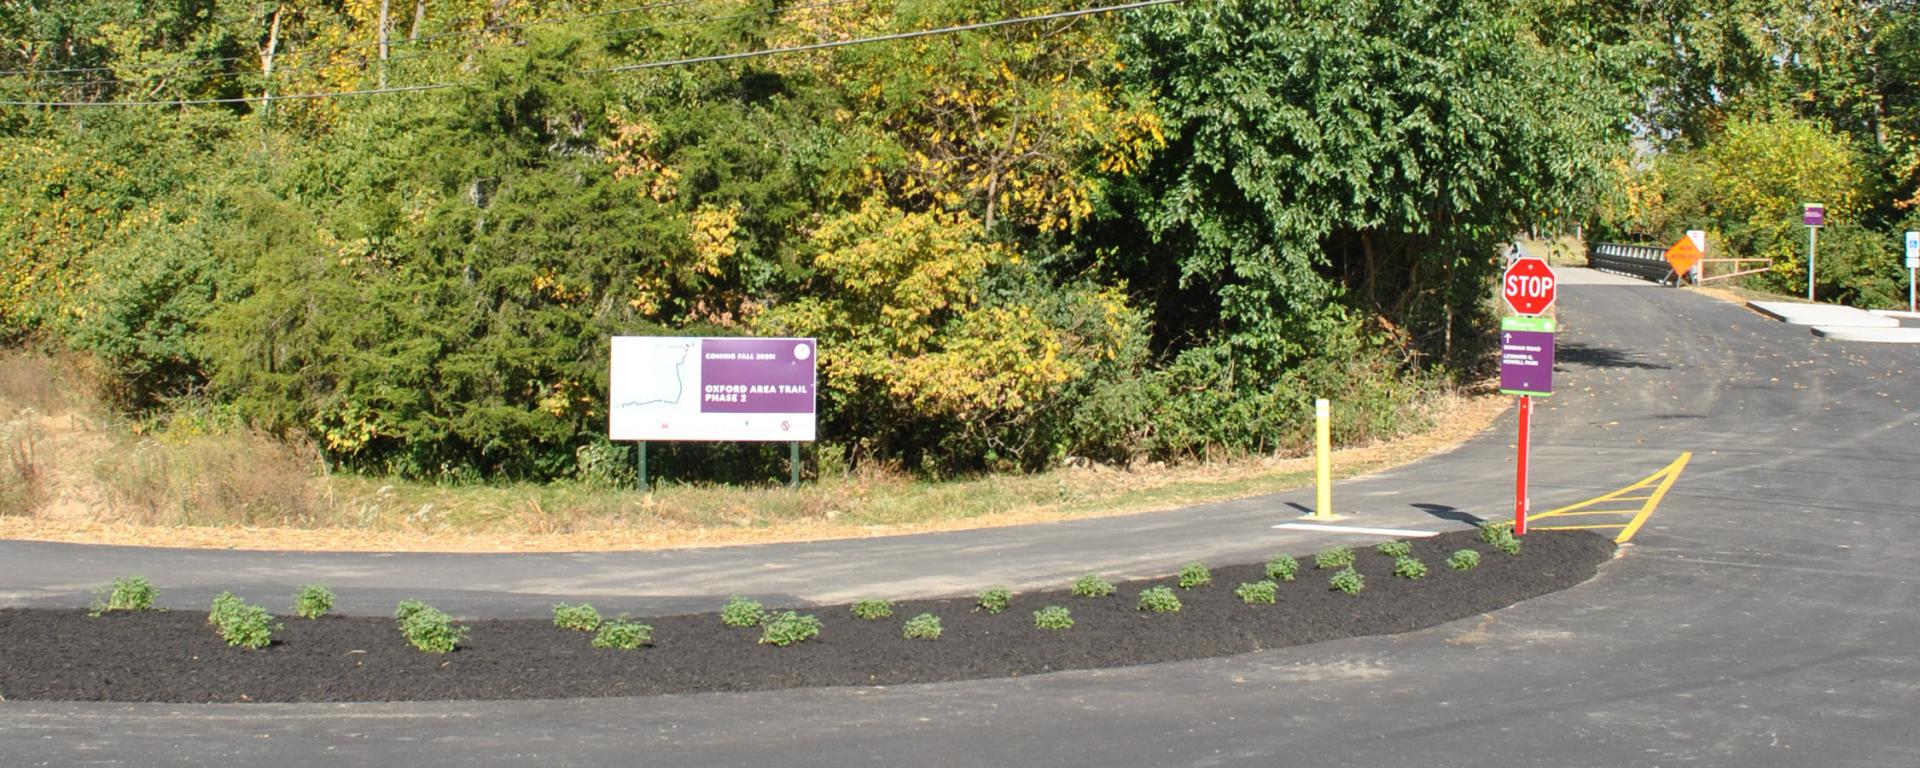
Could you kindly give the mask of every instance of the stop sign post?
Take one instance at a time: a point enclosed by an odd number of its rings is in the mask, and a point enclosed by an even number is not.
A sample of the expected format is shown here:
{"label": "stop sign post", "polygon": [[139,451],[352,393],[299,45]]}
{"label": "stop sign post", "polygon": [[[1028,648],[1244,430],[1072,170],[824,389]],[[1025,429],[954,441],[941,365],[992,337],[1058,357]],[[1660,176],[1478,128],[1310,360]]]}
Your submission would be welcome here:
{"label": "stop sign post", "polygon": [[[1547,262],[1536,258],[1521,258],[1509,266],[1501,277],[1502,298],[1514,312],[1524,317],[1503,321],[1501,366],[1502,390],[1519,396],[1519,418],[1514,535],[1525,535],[1528,504],[1528,469],[1532,397],[1551,395],[1551,368],[1554,346],[1553,321],[1537,318],[1552,306],[1557,296],[1557,278]],[[1546,370],[1536,370],[1543,362]]]}

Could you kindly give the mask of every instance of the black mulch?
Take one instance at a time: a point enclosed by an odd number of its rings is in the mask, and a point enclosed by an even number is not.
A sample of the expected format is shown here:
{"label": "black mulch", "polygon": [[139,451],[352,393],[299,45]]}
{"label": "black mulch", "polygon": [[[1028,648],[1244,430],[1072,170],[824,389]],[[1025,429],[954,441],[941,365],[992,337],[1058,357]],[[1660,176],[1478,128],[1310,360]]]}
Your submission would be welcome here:
{"label": "black mulch", "polygon": [[[331,617],[313,621],[287,617],[272,646],[259,652],[228,648],[197,609],[90,617],[83,611],[0,609],[0,699],[202,702],[382,701],[596,697],[850,685],[885,685],[1027,675],[1063,670],[1137,665],[1232,654],[1355,636],[1406,632],[1486,612],[1589,579],[1615,549],[1609,540],[1586,532],[1543,532],[1528,534],[1520,557],[1504,556],[1463,531],[1413,542],[1414,552],[1431,570],[1420,582],[1391,576],[1392,560],[1366,548],[1355,549],[1368,588],[1356,597],[1334,593],[1306,555],[1297,581],[1280,585],[1278,605],[1246,605],[1234,595],[1235,585],[1262,578],[1260,564],[1215,568],[1211,587],[1176,591],[1186,605],[1178,614],[1151,615],[1134,608],[1141,588],[1175,582],[1172,577],[1123,584],[1111,598],[1077,598],[1064,591],[1020,594],[999,616],[976,611],[972,598],[895,603],[893,618],[859,621],[843,606],[805,608],[826,625],[818,640],[786,648],[758,644],[758,629],[727,629],[714,614],[652,617],[654,645],[634,651],[592,649],[588,635],[529,620],[472,620],[470,639],[455,653],[436,655],[414,651],[388,619]],[[941,617],[945,634],[937,641],[904,640],[902,622],[924,611]],[[1076,625],[1064,632],[1035,629],[1032,611],[1052,603],[1070,608]],[[1481,567],[1453,572],[1443,562],[1448,553],[1466,546],[1484,553]]]}

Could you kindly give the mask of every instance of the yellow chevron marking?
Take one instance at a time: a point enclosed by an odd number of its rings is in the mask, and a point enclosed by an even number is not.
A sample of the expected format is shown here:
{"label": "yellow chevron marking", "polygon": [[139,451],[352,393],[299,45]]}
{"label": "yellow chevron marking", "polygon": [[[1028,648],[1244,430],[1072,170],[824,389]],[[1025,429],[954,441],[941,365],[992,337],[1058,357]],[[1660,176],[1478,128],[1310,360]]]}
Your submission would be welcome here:
{"label": "yellow chevron marking", "polygon": [[[1554,517],[1581,517],[1607,515],[1632,515],[1631,519],[1619,523],[1554,526],[1528,526],[1541,530],[1577,530],[1620,529],[1615,543],[1626,543],[1637,533],[1675,482],[1690,459],[1692,452],[1686,452],[1666,467],[1629,486],[1592,499],[1529,516],[1529,522]],[[1643,501],[1639,507],[1625,510],[1611,509],[1587,509],[1605,502]],[[1631,494],[1651,488],[1651,494],[1637,497]]]}

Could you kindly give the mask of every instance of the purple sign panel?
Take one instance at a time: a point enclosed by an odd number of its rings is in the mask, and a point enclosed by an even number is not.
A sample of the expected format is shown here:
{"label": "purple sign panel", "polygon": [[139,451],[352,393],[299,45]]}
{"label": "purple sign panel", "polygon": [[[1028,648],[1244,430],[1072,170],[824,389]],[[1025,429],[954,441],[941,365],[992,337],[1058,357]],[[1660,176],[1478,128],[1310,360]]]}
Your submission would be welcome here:
{"label": "purple sign panel", "polygon": [[1804,226],[1817,227],[1824,226],[1824,218],[1825,210],[1823,204],[1813,203],[1803,204],[1803,222]]}
{"label": "purple sign panel", "polygon": [[815,412],[815,345],[810,339],[737,339],[709,338],[702,340],[700,367],[701,394],[700,411],[706,413],[811,414]]}
{"label": "purple sign panel", "polygon": [[1503,330],[1500,361],[1500,391],[1509,394],[1545,396],[1552,394],[1552,370],[1554,358],[1554,336],[1553,332],[1533,331]]}

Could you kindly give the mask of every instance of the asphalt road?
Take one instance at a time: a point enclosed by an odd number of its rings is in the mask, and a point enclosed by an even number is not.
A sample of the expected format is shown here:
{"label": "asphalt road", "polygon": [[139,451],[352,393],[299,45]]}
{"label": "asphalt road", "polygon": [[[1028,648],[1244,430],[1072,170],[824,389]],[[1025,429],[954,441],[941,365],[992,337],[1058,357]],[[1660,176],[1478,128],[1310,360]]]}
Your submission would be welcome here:
{"label": "asphalt road", "polygon": [[[1140,766],[1316,764],[1466,766],[1920,766],[1920,654],[1913,544],[1919,533],[1920,347],[1836,342],[1691,293],[1563,269],[1558,394],[1536,409],[1534,505],[1544,511],[1629,485],[1691,451],[1692,459],[1624,555],[1583,586],[1478,617],[1402,636],[1364,638],[1196,662],[949,684],[576,701],[327,705],[154,705],[0,702],[0,765],[341,764]],[[144,572],[164,588],[163,601],[197,606],[222,587],[265,601],[304,581],[327,580],[356,612],[384,612],[399,595],[428,597],[466,615],[535,615],[559,597],[590,597],[605,609],[712,609],[713,598],[737,590],[790,601],[834,600],[853,594],[956,594],[990,583],[1043,584],[1093,569],[1132,575],[1166,571],[1196,556],[1221,562],[1320,546],[1327,535],[1273,531],[1311,491],[1150,515],[897,539],[654,553],[554,555],[331,555],[169,551],[0,542],[0,604],[74,605],[111,576]],[[1511,514],[1512,414],[1487,433],[1442,456],[1341,485],[1335,503],[1358,524],[1437,528]]]}

